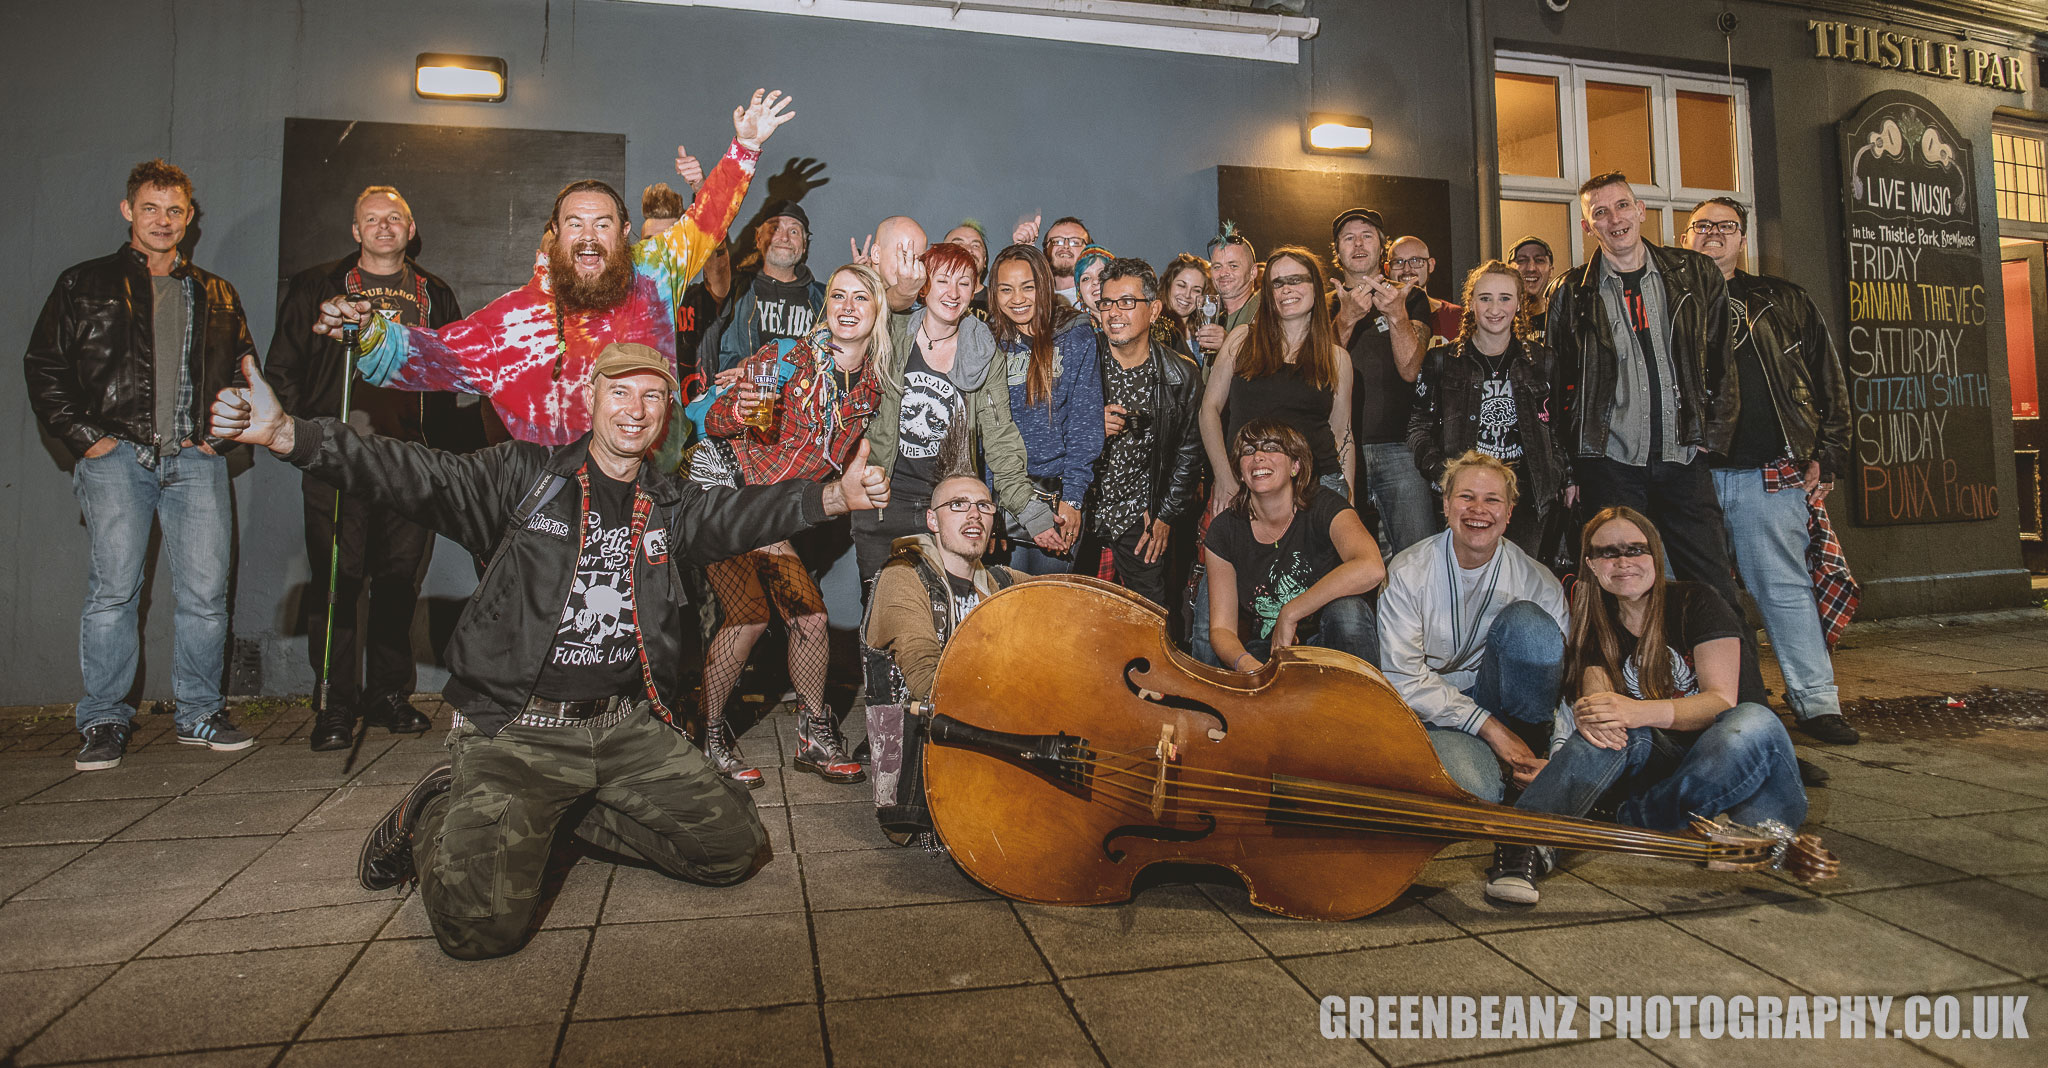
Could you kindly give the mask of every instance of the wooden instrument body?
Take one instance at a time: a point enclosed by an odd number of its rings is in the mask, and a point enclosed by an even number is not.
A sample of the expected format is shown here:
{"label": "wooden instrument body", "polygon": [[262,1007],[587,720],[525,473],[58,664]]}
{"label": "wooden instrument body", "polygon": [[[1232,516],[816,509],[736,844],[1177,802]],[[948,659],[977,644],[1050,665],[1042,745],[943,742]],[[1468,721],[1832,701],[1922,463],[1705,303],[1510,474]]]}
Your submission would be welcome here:
{"label": "wooden instrument body", "polygon": [[[1085,785],[1066,784],[1020,763],[966,748],[927,744],[924,750],[928,801],[938,833],[969,876],[1006,896],[1046,904],[1093,904],[1127,900],[1139,872],[1159,862],[1214,864],[1238,873],[1258,906],[1289,916],[1344,920],[1374,912],[1400,895],[1445,843],[1424,837],[1289,823],[1285,782],[1374,786],[1450,801],[1473,801],[1445,772],[1416,717],[1376,669],[1346,654],[1308,647],[1284,649],[1259,672],[1244,676],[1200,664],[1171,646],[1160,607],[1109,583],[1069,576],[1021,583],[982,602],[948,643],[932,698],[934,710],[986,729],[1032,735],[1062,732],[1085,739],[1100,763]],[[1163,764],[1159,757],[1164,732],[1178,752]]]}

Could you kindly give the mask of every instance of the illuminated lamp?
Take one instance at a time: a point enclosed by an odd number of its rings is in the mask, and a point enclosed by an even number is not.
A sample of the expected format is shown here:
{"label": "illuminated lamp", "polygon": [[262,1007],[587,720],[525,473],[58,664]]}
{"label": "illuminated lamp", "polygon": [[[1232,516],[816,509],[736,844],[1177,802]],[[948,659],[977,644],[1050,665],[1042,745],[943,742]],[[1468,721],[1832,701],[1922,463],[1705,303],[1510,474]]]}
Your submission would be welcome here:
{"label": "illuminated lamp", "polygon": [[1309,116],[1306,128],[1306,142],[1310,151],[1334,153],[1365,153],[1372,146],[1373,132],[1371,120],[1362,116],[1325,113],[1314,113]]}
{"label": "illuminated lamp", "polygon": [[425,99],[500,102],[506,98],[508,88],[507,65],[504,59],[494,57],[439,53],[422,53],[417,56],[415,86],[416,94]]}

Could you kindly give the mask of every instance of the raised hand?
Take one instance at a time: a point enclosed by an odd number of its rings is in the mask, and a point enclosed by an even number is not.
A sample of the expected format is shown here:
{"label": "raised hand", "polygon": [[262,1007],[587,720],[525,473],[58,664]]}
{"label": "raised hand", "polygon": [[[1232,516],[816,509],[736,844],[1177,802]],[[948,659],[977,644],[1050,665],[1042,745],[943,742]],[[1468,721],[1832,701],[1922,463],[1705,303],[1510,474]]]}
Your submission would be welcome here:
{"label": "raised hand", "polygon": [[1035,214],[1027,219],[1020,219],[1013,231],[1012,244],[1036,244],[1040,231],[1042,214]]}
{"label": "raised hand", "polygon": [[320,305],[320,316],[311,329],[317,334],[340,339],[348,325],[362,323],[372,313],[372,305],[367,301],[350,302],[340,298],[333,298]]}
{"label": "raised hand", "polygon": [[1370,296],[1373,304],[1382,314],[1400,321],[1398,317],[1403,316],[1411,284],[1407,283],[1392,285],[1380,278],[1368,278],[1364,284],[1371,287]]}
{"label": "raised hand", "polygon": [[243,356],[242,371],[249,384],[245,387],[229,387],[220,391],[211,409],[211,432],[216,437],[264,446],[279,454],[289,453],[293,445],[292,421],[282,408],[271,388],[261,375],[254,356]]}
{"label": "raised hand", "polygon": [[874,236],[871,232],[864,240],[850,239],[851,263],[876,267],[880,266],[874,243]]}
{"label": "raised hand", "polygon": [[704,178],[704,171],[700,161],[695,157],[687,153],[684,146],[679,144],[675,161],[676,172],[685,182],[693,192],[701,186]]}
{"label": "raised hand", "polygon": [[869,443],[863,438],[855,454],[847,464],[841,478],[827,486],[824,497],[826,515],[838,515],[853,511],[879,510],[887,507],[889,500],[888,476],[880,467],[869,464]]}
{"label": "raised hand", "polygon": [[777,128],[794,117],[794,112],[785,111],[794,98],[783,96],[780,90],[770,91],[756,88],[748,105],[734,108],[733,118],[736,139],[743,145],[756,151]]}

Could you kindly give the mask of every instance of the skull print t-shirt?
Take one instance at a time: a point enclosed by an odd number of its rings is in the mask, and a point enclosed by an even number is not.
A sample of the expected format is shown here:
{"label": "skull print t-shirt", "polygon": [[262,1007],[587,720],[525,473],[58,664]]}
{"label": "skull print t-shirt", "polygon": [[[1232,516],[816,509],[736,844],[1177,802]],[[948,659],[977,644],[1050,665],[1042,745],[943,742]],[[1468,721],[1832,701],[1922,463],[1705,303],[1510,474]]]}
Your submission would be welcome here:
{"label": "skull print t-shirt", "polygon": [[929,500],[938,480],[939,448],[957,415],[959,389],[946,374],[938,372],[927,363],[921,346],[913,346],[905,365],[898,442],[898,456],[891,477],[892,501],[918,505]]}
{"label": "skull print t-shirt", "polygon": [[639,690],[641,680],[631,578],[635,549],[632,536],[634,484],[611,479],[593,465],[586,469],[589,485],[588,507],[583,519],[581,550],[555,639],[535,685],[535,696],[556,701],[594,700]]}

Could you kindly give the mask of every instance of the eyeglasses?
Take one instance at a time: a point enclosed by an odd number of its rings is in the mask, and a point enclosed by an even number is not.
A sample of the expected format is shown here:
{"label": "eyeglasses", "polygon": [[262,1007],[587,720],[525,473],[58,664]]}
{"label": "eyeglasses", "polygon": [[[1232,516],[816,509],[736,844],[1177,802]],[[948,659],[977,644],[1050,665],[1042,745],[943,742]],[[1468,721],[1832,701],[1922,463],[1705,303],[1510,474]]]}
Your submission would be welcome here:
{"label": "eyeglasses", "polygon": [[1272,288],[1276,289],[1294,286],[1304,286],[1312,284],[1313,280],[1310,275],[1299,274],[1272,278],[1270,284]]}
{"label": "eyeglasses", "polygon": [[1065,237],[1047,238],[1046,243],[1048,247],[1072,247],[1077,248],[1084,247],[1087,243],[1087,238]]}
{"label": "eyeglasses", "polygon": [[1097,309],[1105,312],[1113,308],[1124,310],[1132,310],[1140,304],[1149,302],[1146,298],[1131,296],[1125,296],[1116,298],[1101,298],[1096,301]]}
{"label": "eyeglasses", "polygon": [[1622,558],[1637,558],[1650,555],[1651,550],[1648,544],[1640,542],[1626,544],[1589,546],[1585,555],[1591,560],[1610,561]]}
{"label": "eyeglasses", "polygon": [[1704,236],[1712,235],[1731,236],[1742,232],[1742,224],[1738,221],[1731,220],[1719,221],[1708,221],[1703,220],[1690,223],[1687,229],[1692,233]]}
{"label": "eyeglasses", "polygon": [[996,506],[993,500],[964,498],[956,498],[933,505],[934,510],[942,509],[957,514],[965,513],[971,510],[984,515],[995,514]]}
{"label": "eyeglasses", "polygon": [[1390,260],[1390,266],[1402,268],[1421,268],[1427,266],[1430,258],[1425,256],[1419,256]]}
{"label": "eyeglasses", "polygon": [[1238,450],[1238,456],[1243,457],[1249,457],[1259,453],[1287,454],[1287,449],[1283,443],[1275,439],[1263,439],[1244,443]]}

